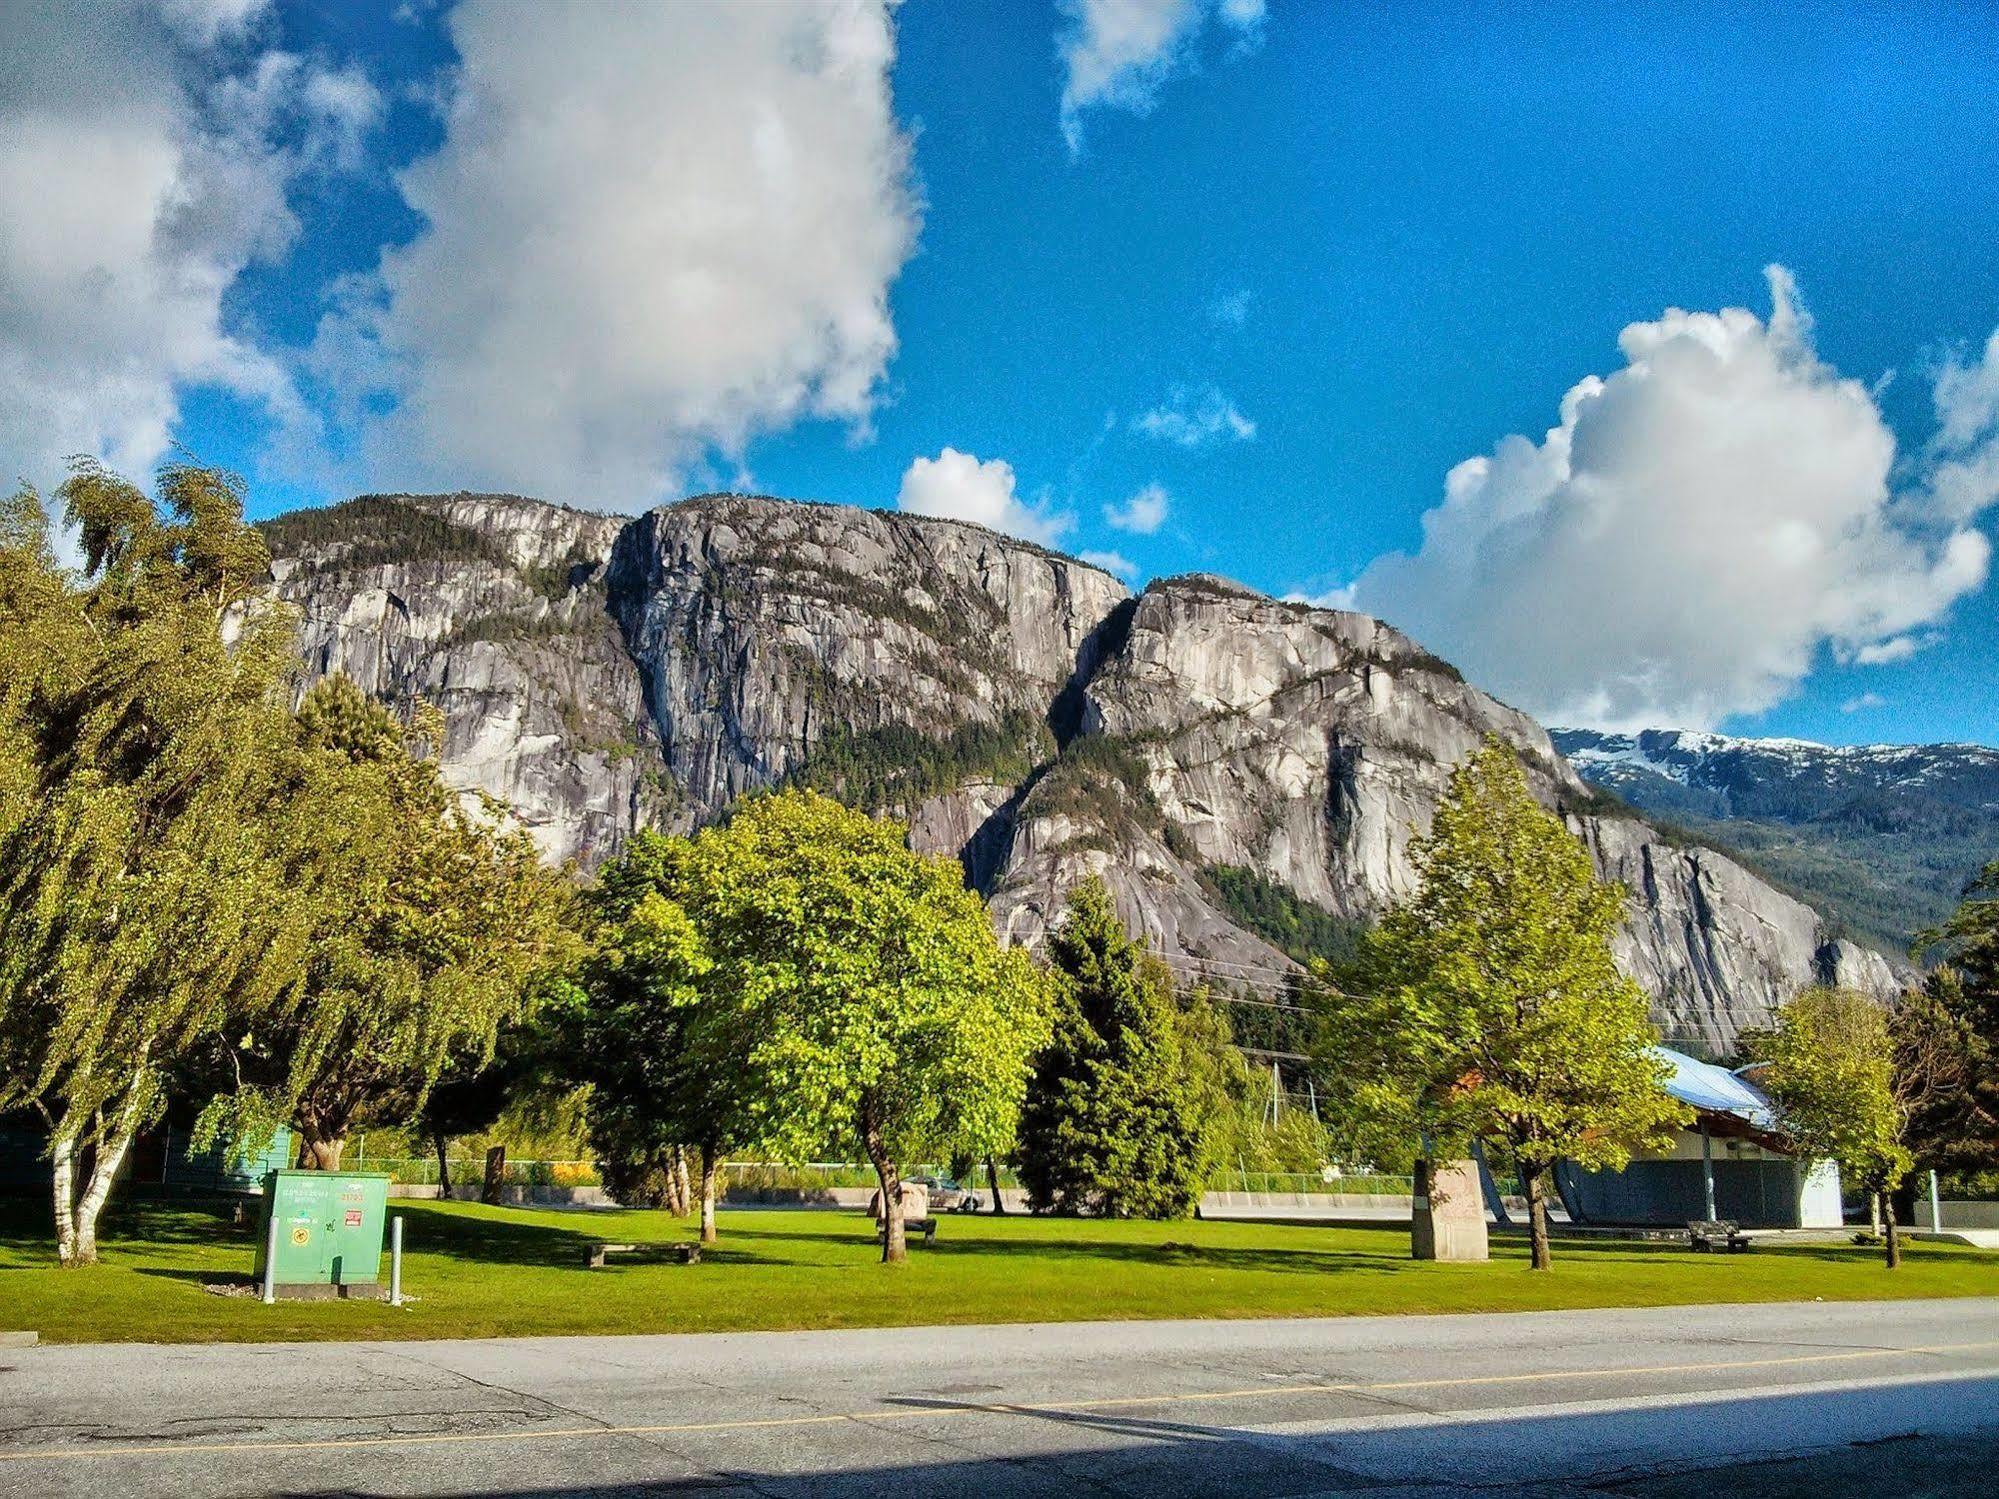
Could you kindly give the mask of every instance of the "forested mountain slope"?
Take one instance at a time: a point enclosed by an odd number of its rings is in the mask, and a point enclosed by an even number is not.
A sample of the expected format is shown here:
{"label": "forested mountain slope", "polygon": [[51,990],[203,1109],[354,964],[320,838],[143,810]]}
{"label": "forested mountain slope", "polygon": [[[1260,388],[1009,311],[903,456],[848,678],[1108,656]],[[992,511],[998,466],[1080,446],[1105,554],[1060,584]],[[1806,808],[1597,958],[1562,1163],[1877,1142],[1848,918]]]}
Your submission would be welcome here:
{"label": "forested mountain slope", "polygon": [[1829,746],[1791,739],[1751,739],[1677,730],[1653,730],[1625,736],[1556,728],[1551,737],[1585,779],[1649,814],[1680,824],[1703,839],[1739,851],[1747,862],[1816,906],[1847,932],[1892,951],[1905,949],[1914,933],[1945,918],[1973,873],[1999,854],[1999,749],[1974,744]]}
{"label": "forested mountain slope", "polygon": [[1894,978],[1878,955],[1831,937],[1816,914],[1712,850],[1661,837],[1584,785],[1540,727],[1377,619],[1278,601],[1207,575],[1158,580],[1134,597],[1113,576],[1077,560],[964,523],[747,496],[701,496],[630,519],[587,514],[505,495],[377,496],[269,522],[276,592],[301,609],[308,669],[344,671],[384,698],[427,697],[446,713],[446,773],[506,800],[550,856],[595,864],[637,826],[694,827],[756,787],[802,782],[907,818],[919,845],[959,856],[1007,934],[1036,943],[1077,880],[1102,874],[1127,919],[1182,973],[1268,986],[1291,969],[1291,951],[1337,939],[1411,886],[1408,840],[1426,824],[1454,764],[1491,733],[1516,747],[1543,802],[1565,814],[1604,872],[1633,891],[1619,953],[1673,1038],[1717,1050],[1803,984],[1835,977],[1885,990]]}

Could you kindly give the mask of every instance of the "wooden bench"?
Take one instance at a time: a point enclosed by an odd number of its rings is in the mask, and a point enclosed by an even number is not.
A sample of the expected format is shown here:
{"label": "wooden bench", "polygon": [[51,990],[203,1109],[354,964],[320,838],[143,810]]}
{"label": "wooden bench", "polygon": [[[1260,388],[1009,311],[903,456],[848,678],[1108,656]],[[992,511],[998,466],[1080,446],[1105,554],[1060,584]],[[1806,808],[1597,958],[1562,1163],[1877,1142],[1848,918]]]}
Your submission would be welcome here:
{"label": "wooden bench", "polygon": [[[927,1247],[934,1246],[939,1221],[933,1216],[921,1219],[905,1220],[904,1227],[906,1240],[911,1236],[920,1233],[923,1244]],[[876,1237],[878,1241],[885,1241],[887,1232],[887,1223],[880,1223],[877,1228]]]}
{"label": "wooden bench", "polygon": [[[626,1243],[593,1242],[587,1246],[586,1267],[592,1269],[606,1268],[608,1256],[614,1254],[630,1254],[638,1252],[642,1246]],[[678,1263],[690,1265],[700,1263],[702,1249],[698,1243],[682,1243],[666,1247],[666,1253]]]}
{"label": "wooden bench", "polygon": [[1696,1252],[1746,1252],[1750,1247],[1751,1242],[1734,1221],[1717,1220],[1713,1221],[1690,1221],[1687,1225],[1689,1247]]}

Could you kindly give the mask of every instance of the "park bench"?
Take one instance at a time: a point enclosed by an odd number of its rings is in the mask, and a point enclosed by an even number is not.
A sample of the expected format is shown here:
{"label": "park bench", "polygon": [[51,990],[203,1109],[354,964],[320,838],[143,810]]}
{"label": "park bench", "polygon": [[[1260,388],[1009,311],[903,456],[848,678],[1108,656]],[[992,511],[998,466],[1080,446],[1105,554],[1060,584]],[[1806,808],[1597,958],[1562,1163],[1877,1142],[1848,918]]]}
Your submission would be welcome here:
{"label": "park bench", "polygon": [[1733,1221],[1720,1220],[1716,1221],[1690,1221],[1687,1225],[1689,1247],[1698,1252],[1743,1252],[1749,1249],[1751,1241]]}
{"label": "park bench", "polygon": [[[920,1233],[923,1244],[927,1247],[934,1246],[939,1221],[933,1216],[919,1219],[906,1220],[904,1226],[906,1239]],[[879,1241],[885,1240],[888,1226],[884,1223],[878,1223],[876,1236]]]}
{"label": "park bench", "polygon": [[[587,1246],[586,1267],[592,1269],[606,1268],[608,1256],[614,1254],[629,1254],[638,1252],[641,1246],[627,1243],[592,1242]],[[669,1246],[666,1252],[680,1264],[699,1264],[701,1256],[700,1244],[696,1243],[685,1243]]]}

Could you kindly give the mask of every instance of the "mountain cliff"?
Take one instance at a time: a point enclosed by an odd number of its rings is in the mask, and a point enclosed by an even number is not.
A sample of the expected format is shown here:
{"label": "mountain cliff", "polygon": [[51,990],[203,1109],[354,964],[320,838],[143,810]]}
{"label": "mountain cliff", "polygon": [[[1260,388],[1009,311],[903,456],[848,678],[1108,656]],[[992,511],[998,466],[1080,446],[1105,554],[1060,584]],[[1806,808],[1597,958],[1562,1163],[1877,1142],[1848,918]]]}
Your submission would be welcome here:
{"label": "mountain cliff", "polygon": [[1491,733],[1516,747],[1540,796],[1633,893],[1618,957],[1653,995],[1660,1024],[1679,1043],[1717,1051],[1804,983],[1835,978],[1885,991],[1894,977],[1878,954],[1829,936],[1814,912],[1711,849],[1668,841],[1584,784],[1542,729],[1379,620],[1274,600],[1205,574],[1157,581],[1134,598],[1113,576],[1079,561],[965,523],[745,496],[702,496],[631,519],[590,515],[507,495],[373,496],[268,522],[276,592],[301,610],[308,672],[342,671],[385,699],[428,698],[446,714],[445,769],[455,784],[502,797],[550,857],[598,863],[638,826],[686,829],[712,819],[743,792],[782,783],[808,784],[908,819],[918,846],[958,856],[1010,937],[1037,943],[1076,880],[1103,875],[1127,918],[1180,971],[1267,990],[1293,968],[1240,899],[1246,889],[1305,914],[1314,930],[1364,922],[1413,884],[1408,842],[1426,824],[1454,764]]}
{"label": "mountain cliff", "polygon": [[1828,746],[1794,739],[1755,739],[1679,730],[1650,730],[1628,735],[1555,728],[1552,738],[1584,778],[1647,814],[1674,821],[1707,842],[1738,850],[1746,861],[1860,937],[1895,951],[1905,948],[1917,931],[1941,921],[1956,904],[1967,881],[1999,850],[1999,749],[1973,744]]}

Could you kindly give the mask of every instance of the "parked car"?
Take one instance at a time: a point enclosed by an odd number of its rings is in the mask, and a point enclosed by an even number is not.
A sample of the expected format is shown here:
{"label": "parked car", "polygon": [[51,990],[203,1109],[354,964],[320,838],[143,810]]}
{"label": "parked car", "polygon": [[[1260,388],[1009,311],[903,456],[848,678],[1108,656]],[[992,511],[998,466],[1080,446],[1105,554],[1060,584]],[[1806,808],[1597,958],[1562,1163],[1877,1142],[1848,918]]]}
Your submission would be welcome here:
{"label": "parked car", "polygon": [[975,1191],[965,1188],[950,1177],[919,1175],[907,1179],[912,1182],[923,1185],[928,1190],[931,1208],[936,1212],[953,1212],[966,1213],[979,1211],[983,1205],[982,1197]]}

